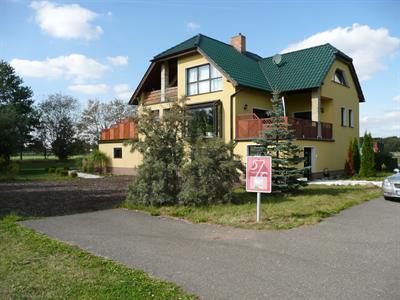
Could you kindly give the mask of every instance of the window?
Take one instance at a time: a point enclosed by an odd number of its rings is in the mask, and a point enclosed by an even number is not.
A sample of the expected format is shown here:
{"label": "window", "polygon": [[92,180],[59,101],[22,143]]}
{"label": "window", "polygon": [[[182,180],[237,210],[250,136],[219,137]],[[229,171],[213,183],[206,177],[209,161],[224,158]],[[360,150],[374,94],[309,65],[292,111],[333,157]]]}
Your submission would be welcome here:
{"label": "window", "polygon": [[122,158],[122,148],[114,148],[113,151],[113,156],[115,159],[119,159]]}
{"label": "window", "polygon": [[158,110],[152,110],[150,113],[152,117],[153,117],[155,121],[160,121],[160,111]]}
{"label": "window", "polygon": [[187,82],[186,93],[188,96],[218,91],[222,90],[222,76],[220,72],[213,66],[209,64],[205,64],[207,65],[203,65],[187,69]]}
{"label": "window", "polygon": [[265,156],[264,151],[262,146],[254,145],[248,145],[247,148],[247,155],[250,156]]}
{"label": "window", "polygon": [[349,127],[354,127],[354,117],[352,109],[349,109],[348,112],[349,123]]}
{"label": "window", "polygon": [[255,114],[258,118],[262,119],[269,118],[270,116],[270,112],[269,110],[253,108],[253,114]]}
{"label": "window", "polygon": [[339,69],[336,69],[336,70],[332,79],[334,82],[347,86],[347,83],[345,77],[344,71]]}
{"label": "window", "polygon": [[188,107],[188,113],[191,117],[189,122],[189,135],[200,135],[206,137],[222,137],[222,111],[220,101],[215,102],[197,105],[193,105]]}
{"label": "window", "polygon": [[341,126],[344,126],[342,127],[346,126],[346,108],[342,107],[341,110]]}

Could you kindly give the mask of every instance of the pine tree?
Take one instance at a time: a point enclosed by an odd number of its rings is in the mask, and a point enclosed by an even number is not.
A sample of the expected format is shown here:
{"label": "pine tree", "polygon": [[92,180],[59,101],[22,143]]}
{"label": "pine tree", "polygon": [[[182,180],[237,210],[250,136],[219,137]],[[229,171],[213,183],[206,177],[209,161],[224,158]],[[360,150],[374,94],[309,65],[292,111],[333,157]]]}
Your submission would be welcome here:
{"label": "pine tree", "polygon": [[354,137],[352,143],[352,151],[353,159],[352,157],[354,167],[354,171],[357,175],[359,173],[360,169],[360,161],[361,157],[360,156],[360,152],[358,140],[356,137]]}
{"label": "pine tree", "polygon": [[149,205],[162,205],[177,204],[181,185],[180,173],[181,174],[185,159],[184,143],[186,123],[185,110],[185,106],[183,102],[177,101],[171,107],[170,111],[163,116],[160,120],[156,120],[150,110],[144,108],[139,117],[137,126],[138,130],[139,138],[132,142],[132,150],[137,150],[143,155],[143,162],[138,168],[138,173],[133,184],[129,187],[128,201],[136,204]]}
{"label": "pine tree", "polygon": [[306,184],[304,181],[299,181],[298,179],[304,176],[304,168],[299,168],[298,164],[304,161],[304,158],[299,156],[301,149],[294,142],[294,137],[293,132],[290,128],[290,124],[286,121],[283,115],[283,107],[278,91],[274,91],[272,99],[273,110],[271,113],[271,122],[263,133],[262,138],[256,140],[256,143],[262,146],[262,151],[264,155],[271,156],[272,160],[272,191],[280,191],[284,192],[289,191],[293,191]]}
{"label": "pine tree", "polygon": [[360,169],[359,175],[363,177],[372,177],[376,175],[374,156],[375,156],[373,146],[373,140],[371,134],[366,132],[364,136],[362,148],[361,164]]}
{"label": "pine tree", "polygon": [[349,144],[349,147],[347,152],[347,156],[345,164],[345,174],[349,176],[353,176],[355,173],[354,163],[353,158],[354,157],[353,152],[353,140],[351,140]]}

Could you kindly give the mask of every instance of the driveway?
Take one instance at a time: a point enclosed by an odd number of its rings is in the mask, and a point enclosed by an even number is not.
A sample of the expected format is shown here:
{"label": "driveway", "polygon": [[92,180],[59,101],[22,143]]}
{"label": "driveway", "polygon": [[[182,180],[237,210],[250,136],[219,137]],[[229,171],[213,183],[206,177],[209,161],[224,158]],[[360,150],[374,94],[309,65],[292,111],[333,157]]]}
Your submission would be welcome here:
{"label": "driveway", "polygon": [[142,213],[119,209],[115,209],[35,220],[22,222],[24,225],[56,238],[78,246],[95,254],[107,257],[129,266],[141,269],[157,277],[174,282],[203,299],[400,299],[400,203],[377,199],[349,209],[314,226],[304,226],[293,230],[276,232],[266,232],[236,229],[205,224],[191,224],[183,221],[159,217],[152,217]]}

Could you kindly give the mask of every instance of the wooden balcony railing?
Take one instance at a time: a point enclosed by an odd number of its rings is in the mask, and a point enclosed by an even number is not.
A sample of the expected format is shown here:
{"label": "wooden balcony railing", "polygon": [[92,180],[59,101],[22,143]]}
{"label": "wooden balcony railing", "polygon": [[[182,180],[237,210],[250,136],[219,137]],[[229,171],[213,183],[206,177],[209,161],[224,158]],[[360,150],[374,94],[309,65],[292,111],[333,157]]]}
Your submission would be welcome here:
{"label": "wooden balcony railing", "polygon": [[[288,117],[283,117],[286,123],[291,125],[290,128],[293,132],[296,139],[311,139],[332,140],[332,124],[328,123],[320,122],[321,126],[321,135],[322,136],[318,137],[318,122],[307,120]],[[262,136],[262,132],[266,130],[270,127],[271,122],[271,118],[260,119],[254,114],[250,114],[246,115],[238,115],[236,119],[236,139],[249,139],[258,138]]]}
{"label": "wooden balcony railing", "polygon": [[137,134],[136,124],[135,124],[134,120],[130,119],[126,119],[128,120],[124,120],[119,123],[114,125],[109,128],[102,130],[100,140],[103,141],[130,139],[135,138]]}
{"label": "wooden balcony railing", "polygon": [[[144,102],[144,104],[151,104],[160,103],[161,101],[161,90],[154,90],[156,91],[145,92],[143,96]],[[177,87],[170,87],[166,89],[166,97],[167,101],[176,100],[177,98]]]}

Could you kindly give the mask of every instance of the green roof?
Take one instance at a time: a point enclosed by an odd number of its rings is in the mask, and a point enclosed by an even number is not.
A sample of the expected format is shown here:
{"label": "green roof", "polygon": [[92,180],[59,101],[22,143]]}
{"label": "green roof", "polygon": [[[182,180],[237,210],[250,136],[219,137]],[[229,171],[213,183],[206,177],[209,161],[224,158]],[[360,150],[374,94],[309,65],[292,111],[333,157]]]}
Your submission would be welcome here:
{"label": "green roof", "polygon": [[283,54],[281,61],[278,66],[272,61],[272,57],[263,58],[254,53],[248,52],[242,53],[236,50],[233,46],[200,34],[199,34],[155,56],[152,61],[155,61],[192,50],[196,50],[203,54],[216,64],[235,85],[249,87],[271,92],[273,90],[284,92],[320,87],[329,69],[334,61],[338,56],[348,62],[359,94],[360,101],[365,101],[352,63],[352,59],[331,45],[327,44]]}

